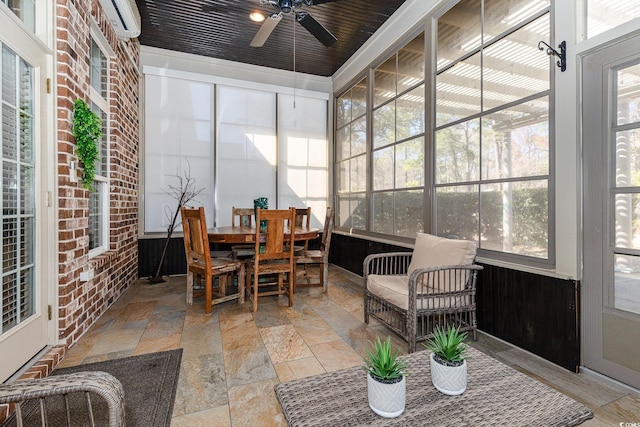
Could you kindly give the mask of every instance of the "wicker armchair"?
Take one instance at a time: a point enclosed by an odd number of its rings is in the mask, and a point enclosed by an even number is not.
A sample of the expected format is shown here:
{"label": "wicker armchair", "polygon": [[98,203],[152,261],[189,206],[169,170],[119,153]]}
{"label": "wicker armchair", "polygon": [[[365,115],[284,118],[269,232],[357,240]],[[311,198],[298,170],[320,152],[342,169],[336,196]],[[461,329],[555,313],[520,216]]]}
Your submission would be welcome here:
{"label": "wicker armchair", "polygon": [[414,252],[399,252],[369,255],[364,259],[363,274],[365,287],[364,316],[366,324],[372,316],[395,332],[408,342],[409,353],[416,351],[416,344],[431,337],[435,326],[455,325],[460,327],[460,331],[470,331],[476,340],[476,306],[475,301],[477,272],[483,268],[473,264],[476,248],[474,243],[460,240],[456,241],[419,233]]}
{"label": "wicker armchair", "polygon": [[[91,426],[96,425],[107,425],[111,427],[120,427],[125,425],[124,391],[120,382],[113,376],[105,372],[93,371],[50,376],[42,379],[31,379],[19,380],[12,383],[0,385],[0,404],[15,404],[15,412],[7,421],[7,425],[34,425],[38,424],[42,426],[75,425]],[[106,411],[101,412],[108,415],[108,420],[99,419],[94,414],[94,408],[106,405]],[[83,408],[76,407],[81,403]]]}

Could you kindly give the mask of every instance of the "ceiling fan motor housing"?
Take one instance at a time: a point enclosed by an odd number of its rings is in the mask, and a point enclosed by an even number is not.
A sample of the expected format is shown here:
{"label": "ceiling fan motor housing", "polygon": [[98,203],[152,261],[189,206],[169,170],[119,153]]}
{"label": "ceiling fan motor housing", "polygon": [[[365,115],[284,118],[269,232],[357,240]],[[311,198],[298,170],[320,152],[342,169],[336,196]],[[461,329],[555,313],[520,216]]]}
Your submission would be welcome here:
{"label": "ceiling fan motor housing", "polygon": [[260,0],[260,4],[268,4],[279,10],[283,13],[287,14],[298,9],[303,6],[312,6],[315,2],[312,0]]}
{"label": "ceiling fan motor housing", "polygon": [[281,11],[286,14],[290,13],[294,11],[304,5],[311,5],[313,1],[309,0],[276,0]]}

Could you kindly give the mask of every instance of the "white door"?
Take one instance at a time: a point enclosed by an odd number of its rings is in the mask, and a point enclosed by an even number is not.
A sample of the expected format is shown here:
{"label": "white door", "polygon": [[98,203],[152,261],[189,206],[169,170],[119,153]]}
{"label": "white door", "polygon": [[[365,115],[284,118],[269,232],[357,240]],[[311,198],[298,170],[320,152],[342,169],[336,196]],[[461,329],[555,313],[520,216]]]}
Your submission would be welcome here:
{"label": "white door", "polygon": [[618,43],[583,58],[583,154],[584,234],[583,307],[583,363],[586,367],[640,389],[640,36]]}
{"label": "white door", "polygon": [[44,158],[46,111],[44,98],[48,95],[42,94],[47,55],[41,45],[33,40],[4,7],[0,11],[0,68],[2,73],[0,128],[2,139],[0,150],[0,197],[2,201],[2,253],[0,323],[0,382],[4,381],[42,349],[48,343],[48,300],[42,284],[45,277],[51,277],[51,269],[45,270],[55,255],[46,256],[43,249],[47,227],[50,222],[45,193],[42,183],[47,169]]}

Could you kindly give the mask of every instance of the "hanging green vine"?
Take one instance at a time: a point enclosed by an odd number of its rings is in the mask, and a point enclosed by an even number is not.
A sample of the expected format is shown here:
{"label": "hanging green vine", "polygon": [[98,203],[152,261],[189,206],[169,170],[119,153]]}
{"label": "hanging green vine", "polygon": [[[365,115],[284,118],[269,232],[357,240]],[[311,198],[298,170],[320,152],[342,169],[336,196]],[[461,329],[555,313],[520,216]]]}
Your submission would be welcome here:
{"label": "hanging green vine", "polygon": [[102,135],[101,127],[103,122],[98,115],[91,110],[85,101],[77,99],[74,104],[74,115],[73,134],[76,139],[76,153],[79,159],[83,163],[84,171],[82,178],[82,183],[85,188],[92,191],[92,185],[95,174],[96,168],[95,164],[98,158],[98,145]]}

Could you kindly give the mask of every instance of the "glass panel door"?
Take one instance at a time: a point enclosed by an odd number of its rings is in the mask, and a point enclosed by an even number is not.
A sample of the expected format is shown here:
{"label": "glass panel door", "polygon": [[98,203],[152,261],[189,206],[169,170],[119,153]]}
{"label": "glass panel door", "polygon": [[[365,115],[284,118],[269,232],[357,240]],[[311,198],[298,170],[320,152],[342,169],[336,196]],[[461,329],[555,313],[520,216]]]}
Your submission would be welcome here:
{"label": "glass panel door", "polygon": [[640,43],[640,38],[636,37],[587,56],[584,61],[583,99],[590,101],[583,104],[584,166],[584,231],[583,318],[583,342],[584,366],[635,387],[640,387],[640,290]]}
{"label": "glass panel door", "polygon": [[2,144],[0,148],[2,179],[0,194],[2,201],[2,267],[1,280],[2,301],[0,305],[0,352],[3,361],[0,365],[0,381],[4,381],[46,344],[46,317],[42,312],[44,298],[36,280],[36,247],[35,158],[35,112],[34,99],[35,69],[6,45],[1,45],[2,55],[0,60],[2,72],[0,128],[2,132]]}
{"label": "glass panel door", "polygon": [[2,320],[0,330],[3,334],[33,315],[33,248],[34,210],[33,189],[30,185],[33,181],[32,130],[33,124],[32,107],[32,68],[7,47],[3,47],[2,69],[3,73],[2,108],[2,199],[3,203],[2,216],[3,241],[2,246]]}
{"label": "glass panel door", "polygon": [[615,246],[614,253],[614,280],[611,298],[608,301],[608,305],[617,310],[621,310],[640,315],[640,254],[636,252],[640,250],[640,63],[618,69],[612,71],[613,94],[612,98],[616,106],[611,136],[615,150],[615,165],[614,214],[615,218],[614,227]]}

